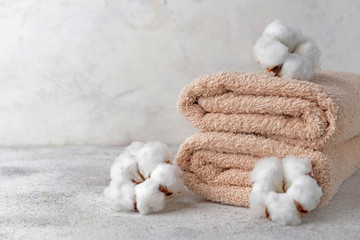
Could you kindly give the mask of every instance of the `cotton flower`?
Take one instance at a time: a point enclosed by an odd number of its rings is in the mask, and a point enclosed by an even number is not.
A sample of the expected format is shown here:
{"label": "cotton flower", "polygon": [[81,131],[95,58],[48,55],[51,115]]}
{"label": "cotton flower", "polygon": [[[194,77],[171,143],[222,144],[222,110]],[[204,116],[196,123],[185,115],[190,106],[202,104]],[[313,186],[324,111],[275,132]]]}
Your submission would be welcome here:
{"label": "cotton flower", "polygon": [[145,177],[149,177],[151,172],[153,171],[158,164],[165,162],[171,162],[173,158],[173,156],[170,152],[168,148],[165,144],[158,142],[149,142],[146,144],[140,149],[135,153],[137,160],[138,158],[138,163],[140,171]]}
{"label": "cotton flower", "polygon": [[301,176],[297,177],[287,191],[287,194],[294,200],[302,207],[303,211],[308,212],[314,210],[319,203],[322,195],[322,191],[320,187],[318,185],[315,179],[308,175],[304,175],[306,176]]}
{"label": "cotton flower", "polygon": [[274,188],[270,186],[271,185],[266,182],[254,182],[252,186],[252,190],[249,196],[250,208],[255,216],[260,217],[264,217],[265,215],[265,208],[266,210],[265,200],[267,196],[270,192],[274,192]]}
{"label": "cotton flower", "polygon": [[321,53],[315,42],[311,39],[307,37],[304,37],[300,30],[296,27],[287,25],[278,20],[275,20],[264,28],[263,35],[259,37],[253,48],[253,53],[255,58],[262,67],[268,71],[274,72],[277,76],[295,78],[301,80],[312,80],[314,72],[320,69],[319,61]]}
{"label": "cotton flower", "polygon": [[146,214],[159,211],[163,209],[165,205],[165,199],[180,192],[183,187],[182,172],[178,166],[172,164],[173,156],[165,144],[158,142],[150,142],[146,143],[138,142],[133,142],[114,162],[110,169],[111,181],[109,185],[104,192],[106,200],[115,211],[132,210],[137,210],[142,214]]}
{"label": "cotton flower", "polygon": [[154,170],[151,175],[151,178],[172,193],[178,193],[182,191],[183,187],[182,172],[178,166],[172,164],[160,163]]}
{"label": "cotton flower", "polygon": [[321,53],[314,40],[313,40],[308,37],[306,37],[304,42],[301,43],[297,45],[293,52],[294,53],[301,56],[305,57],[310,60],[311,63],[314,68],[314,70],[320,70],[319,58],[320,58]]}
{"label": "cotton flower", "polygon": [[126,149],[126,151],[130,153],[132,155],[134,155],[141,149],[145,146],[145,143],[138,141],[133,141]]}
{"label": "cotton flower", "polygon": [[269,67],[273,68],[274,67],[283,64],[285,60],[289,54],[288,48],[286,46],[276,39],[272,37],[266,36],[261,36],[256,42],[256,43],[253,49],[254,55],[259,64],[265,69]]}
{"label": "cotton flower", "polygon": [[308,158],[289,156],[280,161],[278,158],[272,157],[263,158],[256,163],[251,174],[251,179],[253,183],[251,192],[249,196],[250,208],[255,215],[260,217],[265,216],[270,219],[284,225],[293,225],[301,223],[301,219],[302,215],[314,210],[319,203],[322,195],[322,191],[313,177],[312,165]]}
{"label": "cotton flower", "polygon": [[165,206],[165,195],[161,192],[159,190],[159,184],[151,179],[152,178],[150,178],[143,182],[144,183],[139,184],[135,187],[136,199],[136,208],[140,213],[141,214],[149,214],[149,213],[161,211]]}
{"label": "cotton flower", "polygon": [[260,160],[256,163],[254,168],[251,174],[251,180],[253,183],[252,190],[249,196],[250,208],[256,216],[264,216],[265,212],[265,199],[268,194],[275,191],[281,192],[283,185],[283,170],[281,164],[280,159],[273,157],[265,158]]}
{"label": "cotton flower", "polygon": [[303,80],[311,80],[313,76],[314,72],[314,69],[309,59],[306,58],[306,57],[295,54],[289,54],[283,63],[280,74],[281,77],[286,77],[298,79]]}
{"label": "cotton flower", "polygon": [[139,180],[140,181],[141,179],[137,172],[138,171],[137,164],[134,154],[133,156],[129,151],[125,150],[124,154],[123,152],[119,157],[117,157],[112,166],[110,170],[110,175],[112,180],[120,176],[122,177],[126,177],[129,179]]}
{"label": "cotton flower", "polygon": [[282,160],[282,164],[284,171],[285,190],[289,188],[290,186],[294,181],[294,180],[300,176],[308,175],[312,175],[313,173],[312,169],[312,165],[308,158],[305,158],[293,156],[288,156]]}
{"label": "cotton flower", "polygon": [[112,180],[110,184],[105,190],[104,192],[106,200],[113,210],[118,211],[129,211],[133,210],[135,197],[135,183],[128,179],[123,177],[119,177],[117,178]]}
{"label": "cotton flower", "polygon": [[295,26],[290,26],[283,23],[279,20],[274,20],[273,22],[266,26],[263,32],[263,36],[273,37],[287,47],[289,52],[292,52],[298,44],[302,43],[305,40],[303,35],[299,28]]}
{"label": "cotton flower", "polygon": [[274,221],[275,221],[283,225],[296,225],[301,223],[301,220],[298,213],[296,205],[295,206],[294,201],[288,194],[284,193],[278,193],[272,192],[265,198],[265,203],[267,211],[267,217]]}
{"label": "cotton flower", "polygon": [[264,158],[260,160],[256,163],[254,168],[252,172],[251,173],[251,181],[255,183],[260,182],[265,182],[269,184],[269,188],[273,190],[274,191],[282,191],[283,183],[283,170],[281,164],[280,159],[279,159],[275,157],[267,157],[269,158]]}

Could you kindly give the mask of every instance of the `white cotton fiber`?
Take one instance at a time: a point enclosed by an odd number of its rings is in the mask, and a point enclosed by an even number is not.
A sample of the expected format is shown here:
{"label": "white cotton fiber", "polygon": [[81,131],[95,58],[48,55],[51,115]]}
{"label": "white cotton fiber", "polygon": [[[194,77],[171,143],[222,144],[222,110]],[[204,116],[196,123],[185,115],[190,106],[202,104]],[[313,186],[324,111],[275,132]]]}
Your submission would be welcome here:
{"label": "white cotton fiber", "polygon": [[281,72],[280,72],[279,76],[287,78],[294,78],[300,80],[311,80],[313,77],[314,72],[314,68],[310,61],[310,60],[305,57],[295,54],[290,54],[285,60],[282,66]]}
{"label": "white cotton fiber", "polygon": [[292,184],[287,191],[287,193],[290,197],[298,202],[305,209],[309,211],[310,211],[314,210],[319,203],[322,195],[322,191],[320,187],[318,185],[315,179],[308,175],[304,175],[306,176],[300,176],[295,179]]}
{"label": "white cotton fiber", "polygon": [[285,188],[287,190],[297,177],[306,175],[307,174],[312,174],[312,165],[308,158],[305,157],[305,158],[293,156],[289,156],[283,159],[282,160],[282,164],[284,172]]}
{"label": "white cotton fiber", "polygon": [[154,170],[151,174],[151,179],[156,182],[163,186],[164,186],[170,191],[173,193],[178,193],[182,191],[183,187],[182,171],[181,170],[178,166],[172,164],[160,163]]}
{"label": "white cotton fiber", "polygon": [[172,161],[173,157],[166,144],[165,144],[158,142],[147,142],[136,154],[136,159],[137,159],[140,172],[147,178],[150,177],[151,172],[153,171],[158,164],[163,163],[167,161]]}
{"label": "white cotton fiber", "polygon": [[104,192],[105,198],[108,203],[113,210],[118,211],[129,211],[133,210],[135,197],[135,185],[132,181],[122,177],[118,177],[118,178],[113,179],[108,187],[106,188]]}
{"label": "white cotton fiber", "polygon": [[126,148],[126,152],[127,150],[131,155],[135,155],[140,149],[144,147],[145,143],[138,141],[134,141]]}
{"label": "white cotton fiber", "polygon": [[263,68],[274,67],[278,65],[283,63],[289,54],[288,47],[287,47],[283,44],[277,40],[271,37],[263,36],[261,36],[256,42],[255,46],[253,48],[253,53],[258,63],[259,62]]}
{"label": "white cotton fiber", "polygon": [[293,52],[295,54],[305,57],[310,60],[310,61],[312,65],[315,70],[320,70],[320,64],[319,59],[320,61],[321,52],[314,40],[310,39],[311,38],[306,38],[306,41],[301,43],[297,45]]}
{"label": "white cotton fiber", "polygon": [[137,178],[137,165],[136,160],[134,155],[133,155],[129,152],[125,150],[120,156],[118,156],[114,162],[111,167],[110,172],[111,179],[114,179],[120,176],[125,176],[129,179],[132,179]]}
{"label": "white cotton fiber", "polygon": [[110,170],[111,180],[110,185],[106,188],[104,193],[107,201],[114,210],[119,211],[136,209],[142,214],[146,214],[159,211],[163,209],[165,205],[165,199],[170,196],[180,193],[183,187],[182,172],[179,167],[171,163],[173,156],[165,144],[158,142],[151,142],[147,143],[137,142],[133,142],[113,163]]}
{"label": "white cotton fiber", "polygon": [[137,160],[135,154],[146,144],[142,143],[144,142],[134,141],[125,149],[123,153],[118,156],[112,165],[110,171],[110,175],[112,179],[113,179],[119,176],[126,176],[130,179],[140,181],[142,180],[138,173]]}
{"label": "white cotton fiber", "polygon": [[308,37],[304,37],[300,30],[296,27],[287,25],[278,20],[275,20],[264,28],[263,35],[259,37],[253,48],[253,53],[255,58],[262,68],[268,71],[273,71],[277,76],[302,80],[312,80],[315,71],[320,70],[320,66],[319,61],[321,53],[315,42]]}
{"label": "white cotton fiber", "polygon": [[257,162],[256,163],[254,168],[251,173],[251,181],[254,183],[265,182],[270,184],[269,186],[273,188],[274,190],[278,192],[282,192],[283,184],[283,171],[280,160],[278,158],[274,157],[268,157],[262,159]]}
{"label": "white cotton fiber", "polygon": [[301,223],[301,220],[298,214],[297,208],[296,207],[294,203],[294,200],[285,193],[278,193],[272,192],[267,195],[265,202],[270,219],[283,225],[296,225]]}
{"label": "white cotton fiber", "polygon": [[251,179],[253,183],[249,197],[250,207],[254,215],[261,217],[266,216],[272,220],[284,225],[293,225],[301,223],[301,214],[310,212],[316,208],[320,201],[322,194],[322,190],[318,185],[316,181],[313,177],[312,165],[309,159],[305,157],[288,156],[281,161],[275,157],[269,157],[259,160],[255,165],[251,173]]}
{"label": "white cotton fiber", "polygon": [[163,193],[159,191],[159,184],[150,178],[143,182],[143,183],[136,185],[135,189],[136,201],[136,207],[140,214],[149,214],[149,213],[161,211],[165,206],[165,197]]}
{"label": "white cotton fiber", "polygon": [[279,41],[283,44],[288,47],[288,51],[291,52],[294,50],[295,46],[302,42],[304,42],[304,37],[299,28],[282,23],[280,20],[274,20],[274,21],[267,25],[263,32],[263,36],[273,37]]}
{"label": "white cotton fiber", "polygon": [[257,182],[253,183],[251,192],[249,196],[250,208],[255,216],[260,217],[266,216],[265,215],[265,201],[266,197],[269,193],[274,191],[274,188],[267,182],[262,182],[264,181],[260,182]]}

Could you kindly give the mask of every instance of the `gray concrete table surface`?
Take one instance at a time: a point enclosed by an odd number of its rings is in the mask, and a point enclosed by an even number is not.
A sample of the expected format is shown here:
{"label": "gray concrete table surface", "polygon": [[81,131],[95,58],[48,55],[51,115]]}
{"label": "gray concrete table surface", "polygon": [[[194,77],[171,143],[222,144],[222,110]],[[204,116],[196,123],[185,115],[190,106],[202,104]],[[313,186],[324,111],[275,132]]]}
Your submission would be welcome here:
{"label": "gray concrete table surface", "polygon": [[38,147],[16,148],[0,148],[0,239],[244,239],[360,239],[360,171],[356,173],[343,184],[338,192],[327,206],[312,212],[303,218],[304,223],[298,226],[282,226],[264,219],[257,219],[252,216],[249,209],[210,202],[188,191],[168,201],[165,210],[159,213],[143,216],[135,212],[125,213],[113,212],[104,202],[103,191],[110,181],[109,169],[116,156],[122,152],[123,147],[88,147]]}

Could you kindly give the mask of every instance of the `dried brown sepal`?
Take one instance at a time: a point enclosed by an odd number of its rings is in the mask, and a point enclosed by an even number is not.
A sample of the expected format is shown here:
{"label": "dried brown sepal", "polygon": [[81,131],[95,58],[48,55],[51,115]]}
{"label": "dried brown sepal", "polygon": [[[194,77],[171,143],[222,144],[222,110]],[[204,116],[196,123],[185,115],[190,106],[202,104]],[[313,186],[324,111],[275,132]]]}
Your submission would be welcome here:
{"label": "dried brown sepal", "polygon": [[267,219],[271,219],[270,213],[269,212],[266,206],[265,208],[265,215]]}
{"label": "dried brown sepal", "polygon": [[159,191],[164,193],[166,199],[167,198],[169,198],[172,194],[173,196],[173,192],[168,190],[166,186],[164,186],[160,185],[159,187]]}
{"label": "dried brown sepal", "polygon": [[140,177],[142,180],[140,181],[133,179],[132,178],[132,182],[136,184],[140,184],[146,180],[146,179],[141,173],[137,164],[137,172]]}
{"label": "dried brown sepal", "polygon": [[312,171],[310,171],[305,175],[308,175],[313,178],[314,178],[312,174]]}
{"label": "dried brown sepal", "polygon": [[294,201],[295,205],[297,209],[299,217],[301,218],[302,216],[302,214],[307,214],[309,211],[306,209],[299,203],[295,200]]}
{"label": "dried brown sepal", "polygon": [[278,76],[278,78],[281,71],[283,64],[281,64],[274,67],[270,68],[267,68],[267,72],[271,72],[275,73],[275,76]]}
{"label": "dried brown sepal", "polygon": [[282,186],[283,192],[286,192],[285,185],[286,187],[286,184],[283,180],[283,185]]}
{"label": "dried brown sepal", "polygon": [[139,184],[143,182],[144,181],[139,181],[132,179],[132,182],[136,184]]}
{"label": "dried brown sepal", "polygon": [[133,208],[136,212],[137,210],[137,203],[136,198],[134,201]]}
{"label": "dried brown sepal", "polygon": [[137,166],[137,171],[142,180],[145,181],[146,178],[142,175],[138,167]]}

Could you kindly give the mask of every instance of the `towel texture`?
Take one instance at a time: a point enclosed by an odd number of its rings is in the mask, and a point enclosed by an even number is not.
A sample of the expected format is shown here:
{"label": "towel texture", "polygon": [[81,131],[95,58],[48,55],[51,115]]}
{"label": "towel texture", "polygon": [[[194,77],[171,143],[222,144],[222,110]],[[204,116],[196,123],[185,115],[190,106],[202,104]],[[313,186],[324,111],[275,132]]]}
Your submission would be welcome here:
{"label": "towel texture", "polygon": [[257,134],[292,144],[321,150],[329,140],[335,145],[360,134],[360,122],[358,118],[360,111],[360,78],[358,74],[331,72],[322,72],[315,75],[312,82],[301,81],[293,79],[276,77],[272,74],[260,73],[221,72],[213,74],[209,74],[197,79],[185,87],[180,95],[178,106],[181,113],[196,127],[208,131],[222,131],[238,133]]}
{"label": "towel texture", "polygon": [[331,72],[323,72],[316,74],[312,82],[307,82],[275,77],[271,74],[262,73],[221,72],[206,75],[194,81],[185,87],[181,93],[178,105],[180,112],[197,127],[206,130],[190,137],[182,144],[177,155],[177,162],[185,173],[185,184],[192,190],[213,201],[242,206],[249,206],[248,197],[251,190],[250,173],[254,166],[255,162],[263,157],[272,156],[283,157],[292,155],[309,158],[314,166],[314,175],[324,193],[320,205],[327,203],[344,180],[350,176],[360,165],[360,122],[357,118],[360,114],[360,76],[356,74]]}
{"label": "towel texture", "polygon": [[264,157],[271,156],[283,157],[291,155],[309,158],[313,165],[314,175],[318,183],[322,188],[324,193],[320,205],[324,204],[329,201],[343,181],[356,171],[360,164],[360,137],[358,136],[344,142],[323,150],[322,152],[298,146],[294,146],[277,140],[264,138],[260,136],[217,132],[199,132],[188,138],[182,145],[177,156],[177,162],[185,173],[185,184],[193,191],[213,201],[242,206],[249,206],[248,197],[251,190],[251,186],[250,173],[253,168],[256,161]]}

